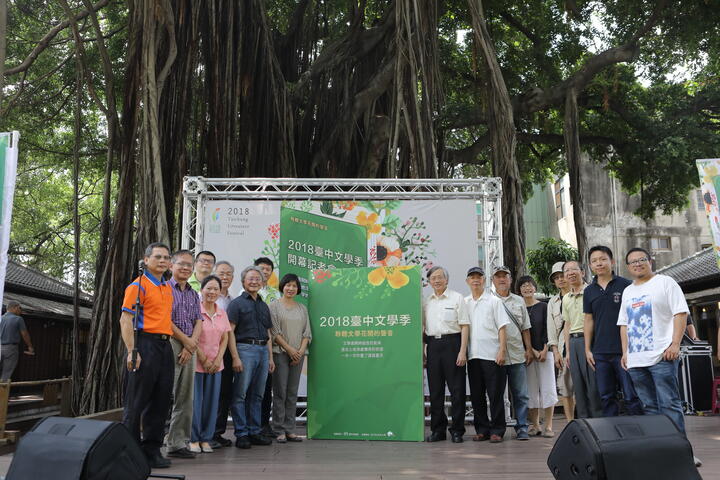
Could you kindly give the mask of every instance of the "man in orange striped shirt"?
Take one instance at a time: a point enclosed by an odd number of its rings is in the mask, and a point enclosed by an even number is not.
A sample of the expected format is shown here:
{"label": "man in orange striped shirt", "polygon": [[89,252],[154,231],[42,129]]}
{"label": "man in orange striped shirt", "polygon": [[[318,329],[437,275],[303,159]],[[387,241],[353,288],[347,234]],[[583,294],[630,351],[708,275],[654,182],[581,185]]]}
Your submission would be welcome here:
{"label": "man in orange striped shirt", "polygon": [[[120,321],[122,338],[127,350],[127,378],[123,422],[140,443],[152,468],[168,468],[172,462],[162,456],[160,450],[163,441],[165,422],[171,406],[174,368],[174,356],[169,340],[172,335],[171,316],[173,297],[170,285],[162,278],[170,263],[170,248],[162,243],[152,243],[146,249],[144,259],[146,271],[126,288]],[[137,318],[138,337],[136,345],[133,326],[137,299],[141,302]],[[135,348],[138,352],[133,362],[132,353]]]}

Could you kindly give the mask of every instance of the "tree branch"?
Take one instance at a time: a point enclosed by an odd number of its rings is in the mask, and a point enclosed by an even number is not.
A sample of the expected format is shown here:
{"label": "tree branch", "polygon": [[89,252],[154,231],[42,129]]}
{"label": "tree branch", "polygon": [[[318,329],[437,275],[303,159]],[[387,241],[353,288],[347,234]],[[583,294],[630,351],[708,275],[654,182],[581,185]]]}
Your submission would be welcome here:
{"label": "tree branch", "polygon": [[[5,69],[4,76],[8,76],[26,71],[34,62],[41,53],[46,49],[57,34],[72,24],[68,18],[51,29],[38,43],[35,47],[20,65],[6,70]],[[111,0],[102,0],[93,5],[92,11],[97,11],[108,5]],[[76,14],[76,20],[80,20],[90,14],[90,11],[86,10]]]}

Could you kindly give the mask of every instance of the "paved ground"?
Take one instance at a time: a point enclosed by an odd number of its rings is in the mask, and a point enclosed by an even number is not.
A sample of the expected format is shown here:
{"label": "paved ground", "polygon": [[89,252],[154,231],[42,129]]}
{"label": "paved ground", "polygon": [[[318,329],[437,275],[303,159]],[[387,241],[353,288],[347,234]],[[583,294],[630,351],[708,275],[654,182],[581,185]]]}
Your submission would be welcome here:
{"label": "paved ground", "polygon": [[[500,444],[478,443],[470,441],[469,432],[463,444],[455,444],[448,441],[431,444],[423,443],[307,440],[296,444],[276,444],[266,447],[254,447],[250,450],[239,450],[233,447],[202,455],[193,460],[173,460],[173,468],[156,472],[185,474],[188,480],[226,480],[242,478],[291,480],[296,479],[324,480],[329,479],[439,479],[548,480],[553,479],[545,463],[553,444],[553,439],[535,438],[528,442],[508,440]],[[687,417],[688,434],[697,455],[705,462],[700,471],[705,480],[720,479],[720,416],[705,417]],[[0,475],[5,473],[12,459],[12,455],[2,455],[0,459]],[[564,426],[564,422],[557,420],[555,429],[559,432]]]}

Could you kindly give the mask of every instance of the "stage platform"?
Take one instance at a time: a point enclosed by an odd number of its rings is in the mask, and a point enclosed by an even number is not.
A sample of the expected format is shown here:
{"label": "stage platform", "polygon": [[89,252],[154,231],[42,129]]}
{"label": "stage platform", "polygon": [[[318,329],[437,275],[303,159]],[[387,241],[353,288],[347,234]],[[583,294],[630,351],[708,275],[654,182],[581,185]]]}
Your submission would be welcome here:
{"label": "stage platform", "polygon": [[[430,444],[426,443],[306,440],[302,443],[280,444],[243,450],[232,447],[219,450],[210,454],[202,454],[193,460],[173,460],[173,467],[156,473],[184,473],[187,480],[275,479],[280,480],[307,479],[319,480],[342,479],[376,479],[380,480],[403,479],[434,479],[514,480],[518,479],[549,480],[553,478],[546,465],[546,459],[555,440],[536,437],[525,443],[509,438],[510,430],[503,443],[495,444],[472,442],[469,428],[463,444],[454,444],[449,441]],[[704,480],[720,479],[720,416],[686,417],[688,433],[696,454],[703,462],[700,472]],[[12,459],[12,455],[2,455],[0,459],[0,473],[4,476]],[[560,431],[566,423],[556,418],[556,432]]]}

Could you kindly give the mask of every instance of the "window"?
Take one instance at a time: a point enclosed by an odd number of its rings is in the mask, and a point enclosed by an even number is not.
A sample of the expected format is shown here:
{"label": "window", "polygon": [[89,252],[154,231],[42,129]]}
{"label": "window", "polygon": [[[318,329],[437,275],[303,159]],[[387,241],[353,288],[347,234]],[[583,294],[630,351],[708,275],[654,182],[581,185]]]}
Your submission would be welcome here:
{"label": "window", "polygon": [[[712,247],[713,244],[711,243],[705,243],[701,244],[701,249],[704,250],[708,248]],[[482,258],[481,256],[480,258]]]}
{"label": "window", "polygon": [[650,242],[650,249],[656,251],[667,251],[671,250],[671,244],[670,237],[651,237]]}
{"label": "window", "polygon": [[563,201],[564,193],[564,188],[562,178],[561,178],[556,181],[554,186],[555,196],[555,201],[556,219],[559,220],[566,216],[565,210],[565,206]]}
{"label": "window", "polygon": [[703,194],[701,189],[697,189],[696,191],[697,207],[699,211],[704,211],[705,209]]}

